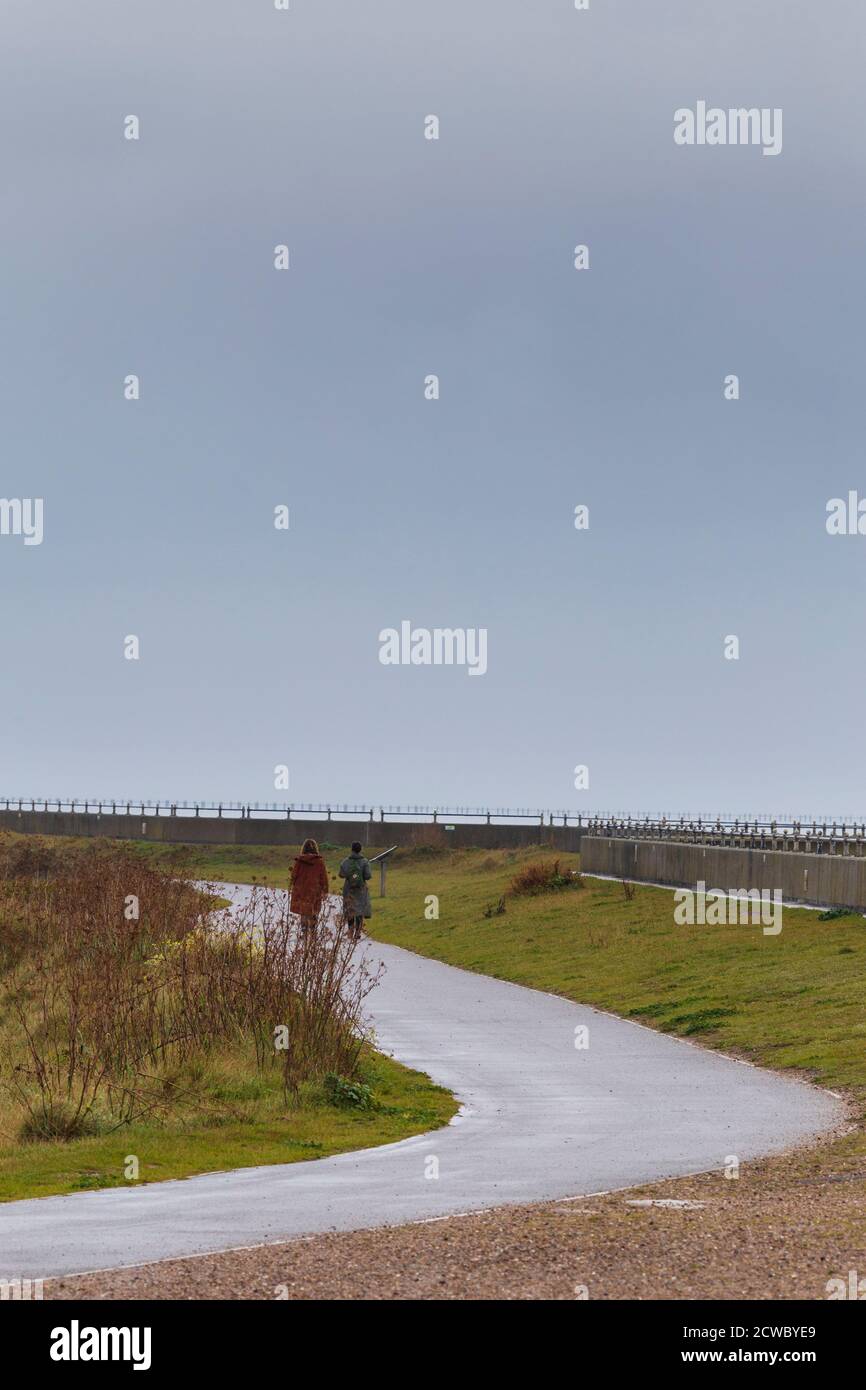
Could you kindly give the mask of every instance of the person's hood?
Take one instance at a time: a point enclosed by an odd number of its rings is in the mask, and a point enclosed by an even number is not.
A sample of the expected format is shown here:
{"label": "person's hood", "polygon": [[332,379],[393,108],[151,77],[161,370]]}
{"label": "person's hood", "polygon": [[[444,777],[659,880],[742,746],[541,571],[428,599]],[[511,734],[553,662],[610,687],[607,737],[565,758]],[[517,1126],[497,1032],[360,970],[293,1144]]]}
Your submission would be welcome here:
{"label": "person's hood", "polygon": [[305,863],[309,864],[321,861],[322,855],[311,852],[306,852],[296,857],[295,862],[298,863]]}

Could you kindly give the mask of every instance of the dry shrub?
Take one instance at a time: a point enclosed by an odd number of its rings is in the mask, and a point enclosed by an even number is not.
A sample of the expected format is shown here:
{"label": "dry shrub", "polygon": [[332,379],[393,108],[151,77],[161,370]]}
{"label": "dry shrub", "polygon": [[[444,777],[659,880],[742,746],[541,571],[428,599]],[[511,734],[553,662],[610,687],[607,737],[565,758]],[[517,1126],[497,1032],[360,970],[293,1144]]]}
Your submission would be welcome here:
{"label": "dry shrub", "polygon": [[[341,911],[335,911],[326,899],[314,928],[304,930],[289,911],[289,896],[281,890],[256,887],[241,911],[221,913],[214,935],[224,948],[244,959],[249,996],[248,1028],[255,1041],[260,1067],[277,1058],[281,1066],[285,1093],[297,1097],[300,1083],[332,1073],[350,1079],[356,1075],[361,1047],[369,1032],[364,1017],[364,1001],[381,976],[382,965],[373,971],[365,959],[355,954],[356,940]],[[277,1028],[281,1033],[276,1047],[274,1034]]]}
{"label": "dry shrub", "polygon": [[503,862],[503,858],[494,854],[488,854],[482,859],[471,863],[467,866],[470,872],[485,873],[491,872],[502,867]]}
{"label": "dry shrub", "polygon": [[[74,840],[48,839],[33,835],[23,835],[12,832],[0,832],[0,880],[46,878],[70,872],[80,865],[91,864],[100,859],[113,860],[120,854],[128,858],[133,857],[133,851],[110,838],[99,837],[82,842]],[[164,858],[173,861],[175,855],[188,853],[184,846],[170,852]]]}
{"label": "dry shrub", "polygon": [[60,857],[56,848],[40,837],[27,837],[21,838],[8,834],[0,835],[0,876],[4,879],[15,879],[44,876],[56,868],[60,861]]}
{"label": "dry shrub", "polygon": [[558,858],[552,861],[537,861],[524,866],[511,880],[509,891],[514,896],[532,896],[557,891],[583,887],[582,877],[561,866],[561,862]]}
{"label": "dry shrub", "polygon": [[131,853],[115,848],[66,863],[48,879],[19,876],[0,882],[0,941],[8,1005],[16,1022],[17,1055],[2,1060],[1,1080],[26,1114],[23,1137],[70,1138],[173,1107],[179,1099],[195,1105],[202,1097],[182,1094],[172,1077],[220,1045],[246,1043],[257,1069],[281,1066],[285,1096],[297,1097],[301,1082],[333,1072],[352,1077],[364,1036],[362,1004],[376,977],[354,960],[353,945],[341,923],[323,918],[317,930],[301,934],[288,910],[287,895],[255,888],[242,911],[210,913],[209,900],[191,882],[173,877]]}

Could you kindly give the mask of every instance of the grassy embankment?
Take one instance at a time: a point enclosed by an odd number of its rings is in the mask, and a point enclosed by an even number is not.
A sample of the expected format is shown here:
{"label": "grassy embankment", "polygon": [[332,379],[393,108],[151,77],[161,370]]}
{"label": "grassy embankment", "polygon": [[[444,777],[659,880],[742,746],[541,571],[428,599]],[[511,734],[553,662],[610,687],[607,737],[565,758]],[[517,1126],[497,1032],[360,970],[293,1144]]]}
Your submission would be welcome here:
{"label": "grassy embankment", "polygon": [[[23,1040],[21,1006],[34,1030],[35,1048],[65,1071],[64,1025],[53,1040],[42,1042],[46,1019],[59,1017],[55,977],[44,995],[42,982],[49,974],[38,961],[32,970],[28,953],[34,950],[26,922],[27,888],[23,918],[14,915],[21,879],[4,882],[4,911],[0,919],[0,1200],[147,1182],[239,1167],[310,1159],[390,1142],[446,1124],[457,1108],[453,1097],[429,1079],[364,1046],[351,1082],[361,1084],[354,1089],[320,1075],[304,1075],[294,1097],[288,1100],[279,1063],[257,1065],[256,1049],[241,1025],[201,1046],[184,1044],[181,1060],[147,1067],[147,1077],[126,1108],[135,1116],[128,1124],[112,1108],[106,1086],[102,1088],[80,1134],[69,1139],[31,1137],[33,1126],[21,1101],[21,1083],[38,1098],[32,1056]],[[83,999],[93,987],[79,961],[72,970]],[[145,944],[142,949],[163,966],[167,949]],[[150,870],[167,856],[143,854]],[[74,850],[72,842],[58,839],[44,844]],[[45,879],[34,878],[35,894],[43,893]],[[82,918],[86,933],[92,918]]]}
{"label": "grassy embankment", "polygon": [[[108,1187],[120,1187],[235,1168],[296,1162],[388,1143],[445,1125],[458,1108],[450,1095],[422,1075],[368,1050],[362,1060],[361,1077],[372,1088],[374,1110],[342,1109],[330,1104],[321,1086],[303,1086],[299,1108],[285,1109],[278,1079],[253,1077],[244,1055],[225,1053],[214,1058],[206,1072],[195,1077],[199,1098],[196,1108],[180,1107],[155,1123],[137,1122],[105,1134],[64,1142],[21,1144],[16,1137],[17,1119],[0,1099],[0,1201]],[[130,1154],[139,1159],[139,1182],[127,1181],[125,1173]]]}

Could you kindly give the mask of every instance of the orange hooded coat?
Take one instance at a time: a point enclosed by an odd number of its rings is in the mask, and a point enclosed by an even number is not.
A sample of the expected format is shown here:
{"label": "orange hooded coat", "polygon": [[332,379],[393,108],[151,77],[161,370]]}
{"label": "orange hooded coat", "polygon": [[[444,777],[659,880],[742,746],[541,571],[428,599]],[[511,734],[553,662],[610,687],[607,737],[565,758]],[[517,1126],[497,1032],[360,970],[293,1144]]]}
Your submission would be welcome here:
{"label": "orange hooded coat", "polygon": [[303,853],[295,859],[292,871],[290,907],[293,913],[306,918],[316,918],[329,891],[329,881],[326,867],[321,854]]}

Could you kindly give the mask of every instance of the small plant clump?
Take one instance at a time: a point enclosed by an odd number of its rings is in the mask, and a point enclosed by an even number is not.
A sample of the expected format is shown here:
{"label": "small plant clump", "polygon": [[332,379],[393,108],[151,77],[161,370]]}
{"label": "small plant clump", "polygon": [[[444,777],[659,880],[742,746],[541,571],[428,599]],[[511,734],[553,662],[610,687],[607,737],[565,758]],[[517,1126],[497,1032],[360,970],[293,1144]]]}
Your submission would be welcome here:
{"label": "small plant clump", "polygon": [[579,873],[564,868],[558,858],[552,861],[539,861],[526,865],[511,881],[509,892],[516,896],[532,896],[552,892],[583,888],[583,881]]}
{"label": "small plant clump", "polygon": [[370,1110],[374,1104],[372,1091],[370,1086],[360,1081],[347,1078],[330,1071],[324,1078],[323,1089],[329,1103],[340,1109]]}
{"label": "small plant clump", "polygon": [[506,910],[504,897],[501,896],[497,904],[488,904],[483,911],[483,917],[486,919],[505,914]]}

